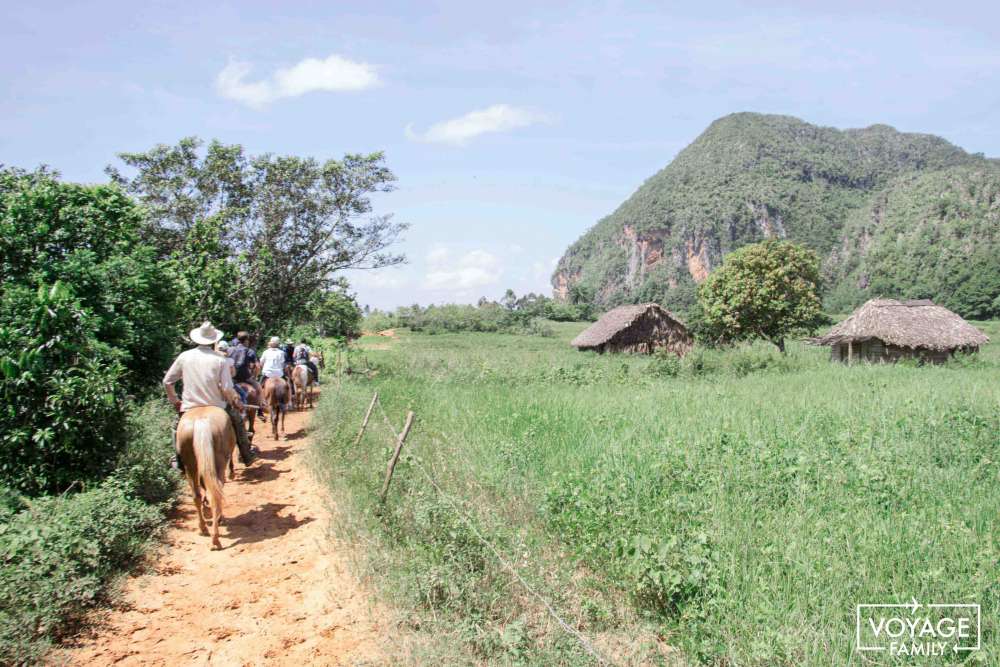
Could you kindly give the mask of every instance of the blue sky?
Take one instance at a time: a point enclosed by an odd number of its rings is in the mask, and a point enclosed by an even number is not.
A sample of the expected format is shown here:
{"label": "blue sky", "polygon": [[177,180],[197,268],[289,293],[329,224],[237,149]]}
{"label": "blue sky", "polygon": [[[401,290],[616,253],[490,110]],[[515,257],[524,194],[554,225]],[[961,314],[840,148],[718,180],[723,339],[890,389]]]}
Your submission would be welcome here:
{"label": "blue sky", "polygon": [[785,113],[822,125],[851,128],[886,122],[902,130],[936,133],[970,151],[1000,156],[1000,3],[927,2],[665,3],[464,2],[6,3],[0,38],[0,162],[29,168],[46,162],[74,181],[103,181],[103,169],[119,151],[141,150],[190,135],[244,145],[248,150],[336,158],[346,152],[383,150],[399,179],[398,190],[377,200],[379,212],[391,212],[412,226],[401,247],[411,261],[404,267],[349,275],[361,302],[380,307],[497,297],[506,289],[546,292],[554,261],[583,231],[607,214],[716,118],[734,111]]}

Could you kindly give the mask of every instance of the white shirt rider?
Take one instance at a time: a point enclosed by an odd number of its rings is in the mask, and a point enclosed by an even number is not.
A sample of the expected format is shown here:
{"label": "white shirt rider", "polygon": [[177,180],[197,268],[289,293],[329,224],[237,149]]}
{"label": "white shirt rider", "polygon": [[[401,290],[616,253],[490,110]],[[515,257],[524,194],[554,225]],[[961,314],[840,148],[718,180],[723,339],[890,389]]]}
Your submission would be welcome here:
{"label": "white shirt rider", "polygon": [[277,346],[276,339],[271,338],[271,346],[260,355],[260,361],[262,365],[262,375],[267,378],[279,378],[284,375],[285,353]]}

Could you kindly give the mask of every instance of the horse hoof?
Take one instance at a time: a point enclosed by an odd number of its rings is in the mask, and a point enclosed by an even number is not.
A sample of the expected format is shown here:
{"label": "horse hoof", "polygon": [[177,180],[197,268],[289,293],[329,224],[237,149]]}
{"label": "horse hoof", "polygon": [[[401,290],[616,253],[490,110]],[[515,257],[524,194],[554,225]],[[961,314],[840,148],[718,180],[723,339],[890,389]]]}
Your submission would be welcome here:
{"label": "horse hoof", "polygon": [[211,547],[211,550],[214,551],[222,550],[222,546],[220,541],[216,540],[214,540]]}

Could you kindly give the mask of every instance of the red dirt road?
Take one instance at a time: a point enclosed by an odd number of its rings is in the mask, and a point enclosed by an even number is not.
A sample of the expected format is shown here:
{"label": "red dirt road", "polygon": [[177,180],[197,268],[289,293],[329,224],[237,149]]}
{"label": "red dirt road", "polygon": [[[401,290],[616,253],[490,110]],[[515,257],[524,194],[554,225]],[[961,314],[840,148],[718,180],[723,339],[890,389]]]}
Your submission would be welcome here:
{"label": "red dirt road", "polygon": [[302,460],[309,443],[305,429],[309,412],[288,412],[287,423],[288,441],[272,441],[269,426],[258,423],[256,442],[263,457],[248,470],[237,464],[236,478],[225,485],[225,521],[221,529],[223,551],[210,551],[210,538],[199,535],[190,496],[186,494],[173,516],[161,554],[152,559],[146,572],[125,582],[121,603],[101,618],[92,633],[78,638],[76,645],[56,650],[47,657],[50,665],[276,665],[281,666],[386,664],[386,658],[379,648],[387,641],[384,615],[348,569],[347,549],[328,535],[327,499]]}

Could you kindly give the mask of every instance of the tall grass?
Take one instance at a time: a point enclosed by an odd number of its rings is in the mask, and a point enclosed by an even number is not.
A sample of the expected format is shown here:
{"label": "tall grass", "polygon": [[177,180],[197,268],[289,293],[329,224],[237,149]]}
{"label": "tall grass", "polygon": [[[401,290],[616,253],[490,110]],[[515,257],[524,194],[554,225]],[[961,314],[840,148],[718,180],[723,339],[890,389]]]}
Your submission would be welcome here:
{"label": "tall grass", "polygon": [[[983,610],[983,650],[970,658],[997,665],[998,562],[997,509],[1000,505],[1000,356],[989,345],[979,357],[940,367],[829,364],[826,350],[794,345],[786,358],[762,346],[723,351],[697,351],[682,361],[576,353],[566,343],[580,325],[559,324],[557,339],[479,334],[405,335],[390,347],[364,353],[377,372],[371,377],[351,376],[319,410],[326,437],[324,465],[353,504],[356,522],[347,528],[371,541],[372,571],[420,621],[449,637],[448,649],[486,661],[577,664],[586,657],[480,548],[407,457],[399,467],[388,507],[380,511],[372,501],[390,447],[385,433],[374,432],[355,450],[350,443],[373,389],[398,423],[408,408],[419,416],[408,448],[475,521],[570,618],[606,652],[622,663],[676,659],[694,663],[753,665],[842,665],[866,660],[852,651],[855,604],[898,601],[979,602]],[[516,652],[503,638],[516,623]]]}

